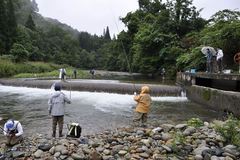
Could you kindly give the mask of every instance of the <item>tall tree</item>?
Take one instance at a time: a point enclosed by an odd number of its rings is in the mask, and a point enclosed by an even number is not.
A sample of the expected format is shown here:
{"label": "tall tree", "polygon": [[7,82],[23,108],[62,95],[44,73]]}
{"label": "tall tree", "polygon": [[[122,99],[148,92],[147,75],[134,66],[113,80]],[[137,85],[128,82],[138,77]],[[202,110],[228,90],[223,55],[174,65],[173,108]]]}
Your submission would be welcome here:
{"label": "tall tree", "polygon": [[29,14],[29,16],[26,22],[25,26],[30,29],[33,30],[37,29],[36,28],[36,26],[34,22],[31,14]]}
{"label": "tall tree", "polygon": [[38,3],[37,5],[36,0],[32,0],[31,4],[32,8],[33,11],[38,12],[39,12]]}
{"label": "tall tree", "polygon": [[110,31],[109,32],[109,27],[107,25],[106,31],[104,37],[104,39],[109,40],[111,40]]}
{"label": "tall tree", "polygon": [[2,0],[0,2],[0,54],[3,54],[5,51],[5,47],[6,31],[7,27],[6,23],[5,19],[6,21],[6,7],[5,2],[6,1]]}
{"label": "tall tree", "polygon": [[7,34],[6,43],[6,51],[10,51],[11,48],[14,42],[15,37],[17,33],[17,24],[15,14],[14,8],[12,0],[7,0],[6,5],[7,3],[7,8],[6,12],[7,18],[6,20],[7,24],[6,36]]}

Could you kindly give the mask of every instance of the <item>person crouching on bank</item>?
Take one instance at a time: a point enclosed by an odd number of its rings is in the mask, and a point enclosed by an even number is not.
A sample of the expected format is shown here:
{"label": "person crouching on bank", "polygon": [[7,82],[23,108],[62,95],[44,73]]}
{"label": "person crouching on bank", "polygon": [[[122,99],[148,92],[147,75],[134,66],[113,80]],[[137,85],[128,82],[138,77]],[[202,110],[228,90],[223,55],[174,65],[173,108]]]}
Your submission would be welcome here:
{"label": "person crouching on bank", "polygon": [[[141,93],[139,95],[135,95],[134,98],[134,99],[137,103],[137,105],[134,114],[133,120],[134,126],[139,126],[146,127],[146,125],[148,113],[150,109],[151,103],[152,102],[149,92],[150,94],[150,90],[148,86],[143,86],[141,89]],[[142,124],[139,124],[140,123]]]}
{"label": "person crouching on bank", "polygon": [[6,144],[10,146],[12,146],[16,144],[21,142],[23,139],[22,134],[23,136],[23,130],[22,126],[20,122],[12,119],[9,119],[4,125],[4,131],[3,131],[5,136],[7,137],[7,142]]}

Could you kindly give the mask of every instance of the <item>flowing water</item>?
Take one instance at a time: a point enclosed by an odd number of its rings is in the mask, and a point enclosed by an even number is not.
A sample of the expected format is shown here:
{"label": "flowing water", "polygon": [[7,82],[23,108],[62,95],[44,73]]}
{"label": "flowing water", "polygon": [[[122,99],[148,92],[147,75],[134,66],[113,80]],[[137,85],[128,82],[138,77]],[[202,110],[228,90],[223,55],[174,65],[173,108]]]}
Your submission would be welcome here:
{"label": "flowing water", "polygon": [[[71,91],[71,104],[66,104],[65,113],[65,120],[64,130],[66,134],[67,128],[66,124],[72,122],[78,122],[82,127],[82,135],[92,134],[103,130],[126,126],[131,123],[134,107],[136,104],[133,99],[133,95],[95,92],[85,92]],[[51,118],[48,114],[48,106],[47,102],[53,90],[49,89],[43,89],[22,87],[0,86],[0,117],[5,118],[0,123],[1,127],[6,119],[11,118],[19,120],[22,124],[26,135],[30,135],[36,133],[44,134],[49,137],[51,133]],[[188,101],[186,97],[152,97],[153,103],[151,111],[149,115],[149,120],[158,123],[168,123],[175,124],[183,122],[193,117],[198,117],[203,120],[210,120],[215,119],[218,115],[217,113],[204,107]],[[63,91],[69,98],[70,95],[70,91]],[[1,133],[0,135],[0,140],[3,138]]]}

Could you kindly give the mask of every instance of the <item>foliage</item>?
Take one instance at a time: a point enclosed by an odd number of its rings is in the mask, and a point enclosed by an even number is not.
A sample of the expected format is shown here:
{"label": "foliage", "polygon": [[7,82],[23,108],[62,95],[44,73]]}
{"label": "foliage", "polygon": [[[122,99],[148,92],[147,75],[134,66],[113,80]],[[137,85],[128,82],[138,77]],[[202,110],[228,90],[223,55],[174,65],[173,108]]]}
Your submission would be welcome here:
{"label": "foliage", "polygon": [[[50,71],[57,70],[60,68],[61,68],[61,66],[54,64],[50,63],[38,62],[32,62],[18,63],[14,63],[10,60],[13,58],[9,55],[10,56],[1,56],[0,61],[0,77],[8,77],[21,73],[25,73],[23,74],[29,73],[32,75],[36,74],[37,73],[43,73],[43,74]],[[31,76],[29,77],[33,77],[35,76]]]}
{"label": "foliage", "polygon": [[[133,12],[129,12],[126,16],[121,18],[122,22],[126,25],[127,31],[121,31],[115,38],[111,39],[109,26],[105,28],[102,36],[92,35],[87,32],[79,32],[67,25],[50,18],[43,17],[38,13],[38,7],[35,0],[2,0],[0,3],[0,55],[15,57],[16,62],[39,61],[50,63],[55,63],[61,65],[66,64],[75,67],[86,69],[101,69],[134,72],[139,72],[153,76],[158,74],[161,68],[165,68],[167,76],[175,77],[175,73],[180,70],[186,70],[192,68],[202,71],[205,67],[205,57],[200,51],[203,46],[220,47],[224,53],[224,64],[233,69],[238,66],[233,64],[233,55],[240,51],[240,12],[236,10],[225,10],[217,12],[208,20],[203,19],[200,15],[201,10],[197,10],[193,5],[191,0],[174,0],[170,1],[150,0],[138,0],[139,8]],[[42,71],[45,72],[45,69],[36,67],[36,72]]]}
{"label": "foliage", "polygon": [[[13,76],[15,77],[13,78],[34,78],[32,77],[39,78],[43,77],[45,78],[49,78],[47,77],[51,78],[53,77],[58,78],[59,76],[59,67],[49,72],[43,72],[35,73],[37,72],[29,73],[21,73]],[[77,78],[88,78],[89,76],[89,74],[88,73],[83,71],[79,69],[77,71]],[[66,68],[67,78],[67,79],[71,79],[73,76],[73,68]]]}
{"label": "foliage", "polygon": [[180,132],[176,132],[173,136],[173,139],[172,146],[171,146],[174,153],[178,154],[181,153],[181,148],[177,147],[180,145],[184,145],[184,144],[186,141],[186,139],[184,135]]}
{"label": "foliage", "polygon": [[13,63],[10,61],[5,59],[5,60],[0,59],[0,77],[7,77],[11,76],[17,72],[17,66]]}
{"label": "foliage", "polygon": [[192,118],[188,120],[187,123],[189,126],[198,127],[200,127],[204,125],[203,121],[201,119],[197,118]]}
{"label": "foliage", "polygon": [[239,133],[240,127],[240,121],[232,116],[229,116],[227,121],[223,124],[225,125],[220,126],[216,126],[216,130],[222,135],[226,142],[226,144],[230,144],[229,143],[237,146],[240,147],[240,131]]}
{"label": "foliage", "polygon": [[28,56],[29,52],[25,49],[23,45],[16,43],[15,43],[10,51],[10,54],[13,55],[16,62],[23,62],[27,60],[28,58]]}

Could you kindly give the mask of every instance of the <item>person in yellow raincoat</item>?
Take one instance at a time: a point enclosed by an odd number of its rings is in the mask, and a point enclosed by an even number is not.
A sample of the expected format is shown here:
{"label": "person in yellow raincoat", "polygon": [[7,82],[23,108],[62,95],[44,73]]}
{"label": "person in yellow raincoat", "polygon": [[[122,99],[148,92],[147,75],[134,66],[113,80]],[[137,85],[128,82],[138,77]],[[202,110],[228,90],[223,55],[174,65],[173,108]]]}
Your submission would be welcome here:
{"label": "person in yellow raincoat", "polygon": [[134,114],[133,120],[134,126],[139,126],[145,127],[146,125],[148,113],[150,109],[151,103],[152,102],[150,94],[150,88],[147,86],[143,86],[141,89],[141,93],[139,95],[135,95],[134,98],[134,99],[137,103],[137,105]]}

